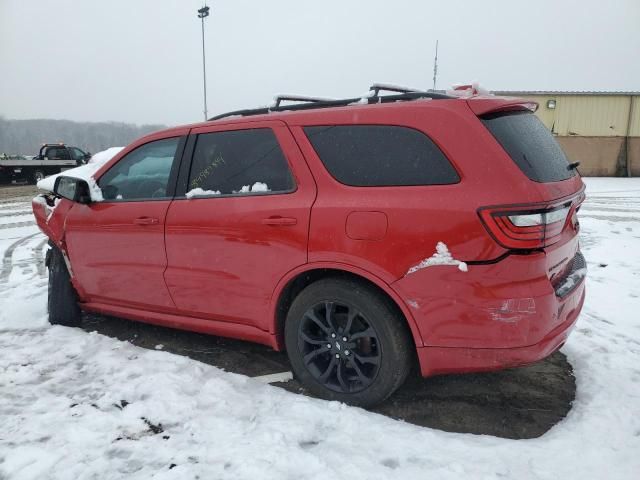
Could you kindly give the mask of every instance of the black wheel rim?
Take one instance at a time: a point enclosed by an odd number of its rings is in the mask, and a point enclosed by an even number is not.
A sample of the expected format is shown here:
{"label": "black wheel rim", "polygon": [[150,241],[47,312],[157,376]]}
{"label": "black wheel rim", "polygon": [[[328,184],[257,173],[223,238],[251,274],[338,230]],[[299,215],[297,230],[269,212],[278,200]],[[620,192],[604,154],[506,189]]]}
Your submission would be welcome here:
{"label": "black wheel rim", "polygon": [[333,391],[343,393],[356,393],[365,389],[376,379],[381,363],[382,352],[376,332],[363,314],[352,306],[338,302],[326,301],[312,306],[304,315],[298,330],[298,346],[305,367],[318,382]]}

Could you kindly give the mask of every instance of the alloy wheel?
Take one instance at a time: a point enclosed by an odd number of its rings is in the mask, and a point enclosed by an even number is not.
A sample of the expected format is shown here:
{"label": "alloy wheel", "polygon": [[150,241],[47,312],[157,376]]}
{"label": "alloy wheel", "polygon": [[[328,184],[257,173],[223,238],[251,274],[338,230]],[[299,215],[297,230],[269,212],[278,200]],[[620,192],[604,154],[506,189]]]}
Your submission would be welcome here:
{"label": "alloy wheel", "polygon": [[325,301],[316,304],[306,311],[298,329],[298,346],[306,368],[316,380],[330,390],[342,393],[355,393],[366,389],[375,379],[380,368],[382,354],[377,334],[363,314],[352,306],[337,302]]}

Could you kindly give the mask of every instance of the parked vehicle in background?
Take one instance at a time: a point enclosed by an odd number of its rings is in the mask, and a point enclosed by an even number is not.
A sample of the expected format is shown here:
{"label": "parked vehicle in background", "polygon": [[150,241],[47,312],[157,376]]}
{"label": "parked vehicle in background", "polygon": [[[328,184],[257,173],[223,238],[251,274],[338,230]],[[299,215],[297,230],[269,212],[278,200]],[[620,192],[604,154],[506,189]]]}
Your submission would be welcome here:
{"label": "parked vehicle in background", "polygon": [[35,198],[32,206],[39,226],[50,239],[49,268],[49,321],[56,324],[79,325],[80,309],[262,343],[287,352],[295,374],[314,395],[365,407],[383,401],[402,384],[416,360],[423,375],[490,370],[527,364],[547,357],[564,344],[584,303],[585,261],[579,249],[577,212],[584,198],[584,184],[553,138],[532,113],[537,105],[525,100],[476,95],[465,98],[394,88],[391,95],[380,94],[391,87],[374,86],[369,97],[329,101],[313,98],[279,97],[273,107],[228,113],[207,122],[164,130],[136,141],[87,177],[59,176],[51,193]]}
{"label": "parked vehicle in background", "polygon": [[85,151],[75,146],[68,146],[63,143],[59,143],[55,144],[43,144],[40,149],[39,153],[33,159],[40,160],[75,160],[78,166],[87,163],[91,157],[91,153]]}
{"label": "parked vehicle in background", "polygon": [[55,144],[43,144],[40,149],[39,154],[31,158],[19,155],[13,156],[0,156],[0,180],[7,181],[26,181],[32,183],[36,183],[47,176],[59,173],[67,169],[73,168],[85,164],[91,158],[91,154],[73,146],[68,146],[63,143]]}

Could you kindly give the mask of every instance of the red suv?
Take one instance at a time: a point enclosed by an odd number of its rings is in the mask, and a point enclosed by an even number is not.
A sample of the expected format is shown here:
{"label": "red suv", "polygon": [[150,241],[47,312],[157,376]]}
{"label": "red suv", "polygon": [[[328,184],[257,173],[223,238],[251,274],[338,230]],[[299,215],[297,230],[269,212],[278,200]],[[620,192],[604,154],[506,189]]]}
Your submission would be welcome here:
{"label": "red suv", "polygon": [[458,98],[429,92],[401,91],[383,95],[377,86],[369,97],[331,101],[282,97],[270,108],[233,112],[202,123],[169,129],[139,139],[86,178],[58,177],[53,193],[35,198],[33,208],[39,226],[52,242],[48,255],[50,323],[78,325],[83,310],[256,342],[287,351],[296,377],[315,395],[366,407],[384,400],[402,384],[416,358],[423,375],[490,370],[532,363],[548,356],[564,344],[584,302],[585,261],[579,250],[577,212],[584,197],[581,178],[551,135],[532,113],[536,105],[524,100],[489,96]]}

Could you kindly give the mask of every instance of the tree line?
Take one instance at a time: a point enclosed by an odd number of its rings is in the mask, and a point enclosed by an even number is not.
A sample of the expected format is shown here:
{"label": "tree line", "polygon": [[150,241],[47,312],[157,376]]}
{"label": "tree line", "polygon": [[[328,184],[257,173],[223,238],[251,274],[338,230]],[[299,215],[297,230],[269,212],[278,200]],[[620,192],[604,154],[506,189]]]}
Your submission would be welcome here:
{"label": "tree line", "polygon": [[116,122],[78,122],[66,120],[32,119],[21,120],[7,119],[0,117],[0,154],[4,153],[8,155],[36,155],[42,143],[56,143],[61,142],[72,145],[93,153],[115,146],[125,146],[137,138],[154,131],[166,128],[162,125],[138,125]]}

